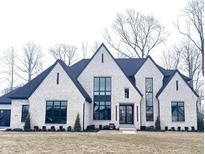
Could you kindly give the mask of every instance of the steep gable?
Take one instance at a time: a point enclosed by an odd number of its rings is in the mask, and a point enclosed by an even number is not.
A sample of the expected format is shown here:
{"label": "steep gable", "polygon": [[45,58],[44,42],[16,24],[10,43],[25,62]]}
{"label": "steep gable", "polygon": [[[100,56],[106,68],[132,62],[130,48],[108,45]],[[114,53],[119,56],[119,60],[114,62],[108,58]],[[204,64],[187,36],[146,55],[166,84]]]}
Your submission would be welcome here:
{"label": "steep gable", "polygon": [[73,77],[72,72],[69,68],[63,61],[59,60],[57,60],[54,64],[44,71],[42,73],[32,80],[25,85],[14,92],[9,96],[12,99],[28,99],[38,87],[48,75],[53,69],[57,64],[60,64],[64,70],[73,82],[85,99],[86,101],[91,102],[91,98],[90,97],[78,81]]}
{"label": "steep gable", "polygon": [[[102,63],[101,61],[102,59],[102,55],[103,57],[103,61],[104,59],[103,63],[107,64],[107,61],[113,61],[113,64],[117,66],[117,69],[118,67],[120,71],[127,80],[128,80],[138,93],[138,94],[142,96],[141,92],[139,90],[132,81],[126,74],[126,73],[121,67],[116,60],[109,51],[103,43],[102,43],[95,53],[89,61],[86,60],[82,61],[80,65],[79,64],[79,68],[84,68],[81,71],[81,72],[75,72],[76,76],[76,78],[79,78],[82,72],[83,73],[85,71],[88,66],[88,65],[92,65],[94,66]],[[109,67],[108,67],[104,69],[109,69]],[[71,69],[75,67],[75,64],[72,68]]]}

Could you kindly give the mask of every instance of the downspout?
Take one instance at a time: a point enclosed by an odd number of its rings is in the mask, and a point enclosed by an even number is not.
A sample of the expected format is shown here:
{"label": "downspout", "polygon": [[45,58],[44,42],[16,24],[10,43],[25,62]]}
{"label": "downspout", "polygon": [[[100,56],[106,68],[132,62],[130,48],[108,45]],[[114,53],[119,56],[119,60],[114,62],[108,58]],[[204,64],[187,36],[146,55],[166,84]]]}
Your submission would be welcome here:
{"label": "downspout", "polygon": [[86,99],[83,103],[83,132],[85,130],[84,127],[85,115],[84,117],[85,113],[85,107]]}
{"label": "downspout", "polygon": [[[139,107],[140,113],[139,117],[140,125],[140,131],[141,129],[142,123],[141,120],[141,115],[142,117],[141,112],[142,114],[141,109],[143,97],[142,95],[140,102],[140,109]],[[139,115],[139,110],[138,113]]]}
{"label": "downspout", "polygon": [[160,102],[158,98],[157,97],[158,105],[158,116],[160,120]]}

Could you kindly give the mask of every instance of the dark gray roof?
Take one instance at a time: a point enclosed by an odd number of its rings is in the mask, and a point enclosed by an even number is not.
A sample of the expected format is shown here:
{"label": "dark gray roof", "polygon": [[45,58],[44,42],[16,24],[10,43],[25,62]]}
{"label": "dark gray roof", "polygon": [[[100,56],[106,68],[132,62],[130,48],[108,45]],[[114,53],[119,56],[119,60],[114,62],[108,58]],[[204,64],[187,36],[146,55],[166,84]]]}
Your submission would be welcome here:
{"label": "dark gray roof", "polygon": [[74,76],[73,76],[71,71],[69,67],[61,60],[57,60],[54,64],[44,71],[42,73],[32,80],[25,85],[14,92],[11,92],[13,93],[9,95],[9,100],[10,98],[17,99],[28,99],[31,95],[36,89],[40,84],[46,77],[58,62],[63,68],[67,74],[68,75],[79,90],[83,96],[86,100],[86,101],[91,102],[91,98],[90,97],[81,85]]}
{"label": "dark gray roof", "polygon": [[8,93],[3,95],[3,96],[0,97],[0,104],[11,104],[11,100],[10,96],[20,88],[17,88],[13,90]]}

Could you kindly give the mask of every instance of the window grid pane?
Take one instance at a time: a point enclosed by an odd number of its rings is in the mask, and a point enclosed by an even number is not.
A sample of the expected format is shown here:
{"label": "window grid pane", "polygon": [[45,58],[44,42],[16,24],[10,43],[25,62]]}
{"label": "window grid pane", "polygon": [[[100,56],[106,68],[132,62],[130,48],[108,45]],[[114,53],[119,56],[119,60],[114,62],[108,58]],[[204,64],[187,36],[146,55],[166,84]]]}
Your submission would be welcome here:
{"label": "window grid pane", "polygon": [[149,121],[153,121],[153,78],[145,78],[145,95],[146,99],[145,97],[146,105],[146,120]]}
{"label": "window grid pane", "polygon": [[172,102],[171,107],[172,107],[171,112],[172,110],[172,121],[176,122],[179,121],[185,121],[184,106],[184,102]]}

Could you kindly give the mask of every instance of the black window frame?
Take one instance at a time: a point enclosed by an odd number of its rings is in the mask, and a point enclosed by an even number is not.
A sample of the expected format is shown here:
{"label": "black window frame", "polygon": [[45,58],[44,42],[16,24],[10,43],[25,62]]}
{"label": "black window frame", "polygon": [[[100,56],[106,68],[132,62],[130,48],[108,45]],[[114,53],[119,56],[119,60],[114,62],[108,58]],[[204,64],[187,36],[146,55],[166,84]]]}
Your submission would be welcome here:
{"label": "black window frame", "polygon": [[[94,97],[93,106],[93,120],[111,120],[111,96],[112,82],[112,78],[108,76],[95,76],[93,80],[93,93]],[[99,108],[99,111],[95,112],[96,108]],[[104,108],[104,111],[100,110],[100,108]],[[107,102],[110,102],[110,105],[107,105]],[[103,86],[101,85],[102,83],[104,84]],[[95,85],[96,83],[97,85],[97,86]],[[102,105],[103,103],[105,105]],[[102,104],[101,103],[102,101]]]}
{"label": "black window frame", "polygon": [[125,88],[124,91],[124,96],[125,98],[129,98],[129,88]]}
{"label": "black window frame", "polygon": [[[149,77],[145,78],[145,97],[146,111],[146,121],[154,121],[154,111],[153,96],[153,78],[152,77]],[[147,94],[151,94],[152,95],[151,102],[152,105],[148,105],[147,96]],[[148,89],[147,86],[147,80],[151,80],[152,82],[151,87],[151,91],[147,90]],[[147,112],[149,108],[149,111],[151,108],[152,113],[151,113],[151,117],[149,120],[149,116],[150,114]]]}
{"label": "black window frame", "polygon": [[[47,124],[66,124],[67,122],[67,110],[68,102],[65,100],[47,100],[46,103],[46,107],[45,122]],[[48,118],[48,112],[47,110],[50,106],[52,110],[51,111],[51,118],[55,119],[53,121],[49,121]],[[60,103],[59,107],[60,106],[59,110],[60,110],[58,114],[59,114],[58,116],[54,115],[54,113],[55,115],[57,111],[55,111],[55,106],[58,106],[54,104],[58,102],[59,103]],[[62,107],[66,108],[65,113],[65,117],[62,117],[62,111],[63,111]],[[64,103],[67,105],[62,105],[62,103]],[[49,103],[53,105],[48,105]]]}
{"label": "black window frame", "polygon": [[[11,110],[9,109],[0,109],[0,123],[0,127],[10,127],[11,115]],[[1,117],[1,112],[4,111],[5,111],[9,113],[9,120],[5,120],[6,125],[1,125],[2,124]]]}
{"label": "black window frame", "polygon": [[[25,122],[27,117],[29,113],[29,105],[22,105],[22,109],[21,118],[21,122]],[[25,110],[26,107],[28,110]]]}
{"label": "black window frame", "polygon": [[[185,122],[185,106],[183,101],[172,101],[171,104],[171,110],[172,118],[172,122]],[[173,111],[173,104],[176,104],[177,114],[177,119],[175,120],[176,119],[172,116],[174,116]],[[181,121],[181,118],[179,117],[180,111],[178,110],[181,110],[178,108],[183,108],[183,117]],[[179,104],[183,104],[184,105],[179,105]]]}

